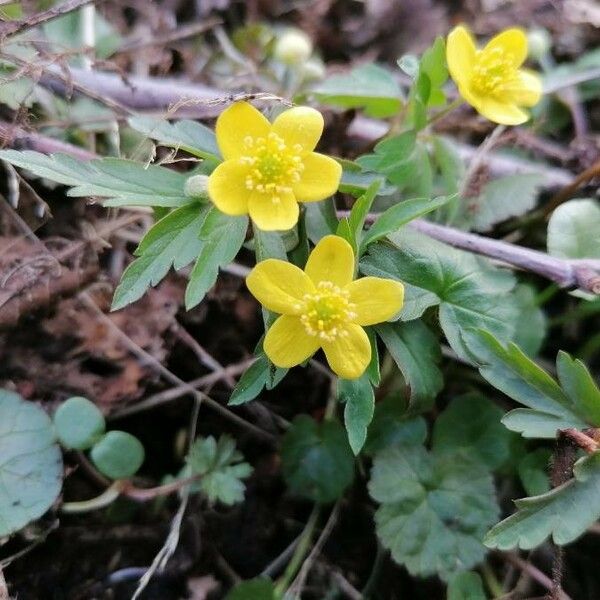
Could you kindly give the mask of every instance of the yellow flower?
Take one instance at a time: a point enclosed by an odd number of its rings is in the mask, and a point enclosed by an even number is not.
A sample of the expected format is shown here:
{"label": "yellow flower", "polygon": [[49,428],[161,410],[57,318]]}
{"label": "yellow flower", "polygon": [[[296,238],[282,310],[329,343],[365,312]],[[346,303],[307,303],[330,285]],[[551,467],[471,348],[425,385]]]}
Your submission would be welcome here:
{"label": "yellow flower", "polygon": [[366,277],[353,281],[355,262],[351,245],[341,237],[330,235],[322,238],[310,255],[304,271],[284,260],[268,259],[257,264],[245,280],[249,290],[264,307],[281,315],[268,330],[263,346],[268,357],[277,366],[287,368],[300,364],[322,348],[333,371],[342,378],[353,379],[363,375],[371,359],[371,345],[363,327],[388,320],[400,311],[403,303],[404,287],[397,281],[373,277]]}
{"label": "yellow flower", "polygon": [[342,172],[341,165],[331,158],[313,151],[323,132],[323,116],[317,111],[308,107],[295,107],[282,112],[272,124],[257,110],[247,102],[238,102],[229,107],[219,116],[216,126],[217,142],[224,160],[209,177],[208,192],[210,198],[220,211],[230,215],[248,214],[259,228],[266,231],[291,229],[297,222],[299,213],[298,202],[311,202],[325,199],[337,190]]}
{"label": "yellow flower", "polygon": [[542,92],[541,80],[535,72],[520,68],[527,57],[528,47],[526,34],[521,30],[516,28],[508,29],[495,36],[483,49],[478,50],[470,33],[464,26],[458,26],[448,35],[446,53],[449,71],[457,85],[461,96],[483,116],[494,122],[506,125],[518,125],[528,120],[529,114],[519,107],[531,107],[539,102]]}

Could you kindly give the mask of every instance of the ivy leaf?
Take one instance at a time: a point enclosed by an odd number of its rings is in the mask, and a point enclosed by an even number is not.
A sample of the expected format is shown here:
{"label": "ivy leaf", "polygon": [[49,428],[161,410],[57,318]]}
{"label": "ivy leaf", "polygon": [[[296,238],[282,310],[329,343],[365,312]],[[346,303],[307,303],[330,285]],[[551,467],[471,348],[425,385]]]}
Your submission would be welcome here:
{"label": "ivy leaf", "polygon": [[600,451],[579,459],[573,468],[574,478],[542,495],[516,500],[517,512],[493,527],[486,536],[484,542],[488,547],[503,550],[514,548],[530,549],[538,546],[547,538],[551,536],[554,542],[559,545],[568,544],[585,532],[588,527],[600,517],[600,504],[598,500],[600,493]]}
{"label": "ivy leaf", "polygon": [[484,260],[406,229],[387,237],[393,245],[379,243],[370,246],[367,256],[361,260],[360,269],[365,274],[398,280],[425,291],[423,296],[430,304],[433,293],[439,304],[439,317],[441,326],[453,350],[466,361],[471,359],[463,338],[465,333],[475,327],[484,327],[502,339],[510,339],[514,334],[514,323],[517,317],[517,306],[508,294],[515,284],[514,277],[510,273],[496,269]]}
{"label": "ivy leaf", "polygon": [[483,587],[483,583],[479,574],[475,572],[467,572],[457,573],[449,582],[447,593],[447,600],[486,600],[485,592]]}
{"label": "ivy leaf", "polygon": [[171,123],[165,120],[144,116],[134,116],[129,119],[128,123],[130,127],[165,146],[183,150],[198,157],[217,161],[222,160],[214,132],[209,128],[195,121],[189,120],[181,120]]}
{"label": "ivy leaf", "polygon": [[32,521],[40,517],[52,506],[59,494],[62,486],[63,465],[60,449],[56,441],[52,422],[44,410],[32,402],[23,400],[18,394],[0,388],[0,537],[5,537],[19,530]]}
{"label": "ivy leaf", "polygon": [[383,546],[390,550],[395,561],[405,566],[411,574],[425,577],[436,573],[443,579],[448,579],[457,571],[468,569],[481,561],[485,555],[485,549],[481,541],[488,528],[496,521],[498,513],[492,477],[481,463],[464,458],[458,461],[452,456],[434,452],[430,453],[422,446],[397,445],[382,451],[375,456],[369,486],[370,496],[381,504],[375,513],[376,531]]}
{"label": "ivy leaf", "polygon": [[113,158],[106,158],[82,161],[64,154],[47,155],[32,151],[1,150],[0,158],[16,166],[24,168],[39,176],[71,187],[67,195],[77,197],[94,196],[109,198],[103,205],[112,207],[123,206],[141,206],[176,207],[191,203],[190,199],[185,195],[184,190],[187,175],[156,165],[147,166],[130,160]]}
{"label": "ivy leaf", "polygon": [[373,388],[367,374],[365,374],[357,379],[351,380],[339,379],[337,386],[337,396],[340,402],[345,403],[344,420],[350,446],[354,454],[358,455],[366,440],[367,436],[367,429],[373,417],[375,400],[374,395]]}
{"label": "ivy leaf", "polygon": [[[502,420],[506,427],[528,438],[554,438],[558,429],[574,428],[583,429],[589,426],[585,416],[598,416],[598,410],[594,395],[588,399],[592,405],[586,406],[587,401],[578,397],[570,398],[556,381],[522,352],[517,346],[511,343],[504,347],[490,332],[479,330],[470,333],[467,339],[470,350],[478,363],[480,373],[491,385],[527,408],[519,408],[509,412]],[[564,371],[563,376],[571,387],[572,393],[576,393],[575,381],[570,380],[573,376],[582,388],[590,390],[589,374],[578,366],[573,369],[565,358],[558,357]],[[600,421],[594,420],[590,424],[594,426],[600,425]]]}
{"label": "ivy leaf", "polygon": [[333,421],[316,422],[305,414],[295,418],[283,439],[281,453],[282,465],[284,477],[291,491],[319,503],[328,503],[337,500],[352,483],[354,476],[354,459],[344,430],[341,425]]}
{"label": "ivy leaf", "polygon": [[421,320],[407,322],[386,323],[375,326],[375,330],[381,338],[404,377],[410,389],[410,408],[412,413],[425,411],[432,407],[433,401],[443,386],[443,377],[437,366],[441,359],[441,352],[439,343],[436,337]]}
{"label": "ivy leaf", "polygon": [[510,456],[510,447],[513,435],[502,425],[501,420],[504,412],[491,401],[481,395],[470,393],[453,399],[436,420],[433,431],[433,445],[437,451],[448,453],[459,453],[480,461],[490,470],[495,470],[504,464]]}
{"label": "ivy leaf", "polygon": [[203,244],[199,237],[203,223],[210,209],[209,205],[201,205],[193,203],[174,210],[157,222],[144,236],[135,252],[138,257],[125,270],[115,292],[111,309],[117,310],[139,299],[150,287],[155,286],[164,278],[172,265],[177,271],[192,262],[199,254]]}
{"label": "ivy leaf", "polygon": [[202,244],[197,260],[191,273],[190,278],[185,294],[185,301],[186,309],[189,310],[199,304],[216,281],[220,268],[231,263],[239,251],[244,241],[248,224],[247,216],[235,217],[229,216],[212,207],[209,211],[202,225],[200,236]]}
{"label": "ivy leaf", "polygon": [[321,102],[344,108],[363,108],[367,116],[378,118],[385,118],[398,113],[402,103],[399,85],[388,71],[374,64],[367,64],[355,68],[348,74],[330,76],[313,89],[314,94]]}
{"label": "ivy leaf", "polygon": [[213,436],[196,438],[186,458],[186,464],[179,477],[201,476],[199,480],[191,484],[190,491],[204,494],[211,503],[219,502],[231,506],[244,500],[245,484],[241,481],[250,475],[253,469],[244,459],[243,455],[236,449],[235,440],[227,435],[221,435],[217,441]]}
{"label": "ivy leaf", "polygon": [[549,253],[554,256],[568,259],[591,258],[600,258],[600,204],[597,200],[589,199],[576,199],[566,202],[554,210],[548,224],[548,235],[547,244]]}

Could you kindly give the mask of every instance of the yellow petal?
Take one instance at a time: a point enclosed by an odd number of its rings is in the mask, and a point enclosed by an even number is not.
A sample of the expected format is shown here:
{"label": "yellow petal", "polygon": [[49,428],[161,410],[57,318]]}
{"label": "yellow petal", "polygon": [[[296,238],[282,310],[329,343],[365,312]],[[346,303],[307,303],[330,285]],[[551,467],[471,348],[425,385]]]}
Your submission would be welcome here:
{"label": "yellow petal", "polygon": [[225,214],[234,215],[248,214],[248,201],[251,193],[246,187],[245,180],[248,169],[248,165],[243,165],[235,160],[229,160],[218,165],[209,178],[208,183],[208,194],[213,203]]}
{"label": "yellow petal", "polygon": [[501,32],[490,40],[483,50],[486,53],[497,48],[501,49],[503,54],[503,59],[510,59],[511,64],[515,67],[519,67],[527,59],[528,47],[527,37],[524,31],[518,28],[512,28]]}
{"label": "yellow petal", "polygon": [[502,86],[502,99],[506,98],[510,102],[520,106],[526,106],[528,107],[536,105],[540,100],[542,93],[542,84],[541,79],[537,73],[523,69],[518,72],[516,79]]}
{"label": "yellow petal", "polygon": [[215,132],[218,146],[225,160],[241,156],[244,146],[244,139],[249,136],[253,138],[267,136],[270,130],[271,124],[259,111],[247,102],[236,102],[221,113],[217,120]]}
{"label": "yellow petal", "polygon": [[365,277],[350,283],[345,289],[350,293],[349,300],[356,305],[353,311],[357,316],[354,320],[357,325],[365,326],[383,322],[388,320],[398,313],[402,307],[404,296],[404,286],[399,282],[389,279],[384,279],[376,277]]}
{"label": "yellow petal", "polygon": [[371,359],[371,347],[367,334],[360,326],[351,324],[346,326],[345,330],[347,335],[337,337],[333,342],[324,342],[322,346],[331,369],[340,377],[346,379],[354,379],[360,377],[366,369]]}
{"label": "yellow petal", "polygon": [[292,186],[298,202],[309,202],[322,200],[330,196],[336,192],[338,188],[342,173],[342,167],[338,162],[327,156],[317,153],[310,153],[303,158],[304,169],[301,173],[301,180]]}
{"label": "yellow petal", "polygon": [[491,121],[504,125],[518,125],[524,123],[529,119],[529,115],[514,104],[501,102],[491,97],[485,97],[480,100],[479,104],[475,106],[479,113]]}
{"label": "yellow petal", "polygon": [[257,226],[264,231],[279,231],[288,230],[294,227],[298,221],[299,213],[299,208],[293,192],[281,192],[276,195],[272,195],[265,193],[253,192],[249,198],[248,207],[248,211],[252,219]]}
{"label": "yellow petal", "polygon": [[477,50],[473,38],[467,28],[463,26],[458,26],[453,29],[448,36],[446,47],[446,55],[449,71],[453,80],[458,83],[465,81],[470,77],[475,60]]}
{"label": "yellow petal", "polygon": [[301,309],[299,303],[305,294],[314,293],[315,288],[310,279],[302,270],[288,262],[276,259],[268,259],[257,264],[246,278],[246,285],[254,297],[267,309],[277,313],[288,315],[298,314]]}
{"label": "yellow petal", "polygon": [[272,131],[282,137],[288,147],[292,147],[297,144],[302,147],[302,152],[311,152],[316,146],[323,132],[324,122],[321,113],[314,109],[309,107],[294,107],[283,112],[274,120],[272,127]]}
{"label": "yellow petal", "polygon": [[270,360],[277,366],[283,368],[289,368],[302,363],[316,352],[320,346],[317,336],[308,336],[299,318],[293,316],[285,315],[278,318],[270,328],[265,336],[263,347]]}
{"label": "yellow petal", "polygon": [[315,285],[322,281],[328,281],[338,286],[343,287],[349,284],[353,280],[355,263],[353,250],[349,243],[341,237],[333,235],[329,235],[322,238],[311,253],[306,264],[305,271]]}

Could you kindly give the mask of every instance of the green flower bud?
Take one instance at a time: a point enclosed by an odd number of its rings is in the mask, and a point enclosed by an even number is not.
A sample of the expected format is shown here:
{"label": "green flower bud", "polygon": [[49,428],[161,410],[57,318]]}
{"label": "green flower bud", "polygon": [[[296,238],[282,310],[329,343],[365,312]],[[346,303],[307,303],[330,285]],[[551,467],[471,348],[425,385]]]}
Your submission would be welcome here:
{"label": "green flower bud", "polygon": [[302,31],[298,29],[289,29],[280,36],[275,45],[274,51],[274,55],[278,60],[287,65],[292,66],[301,64],[307,60],[311,55],[313,51],[313,45],[311,39]]}
{"label": "green flower bud", "polygon": [[184,188],[184,193],[187,197],[196,198],[202,198],[207,196],[208,187],[208,183],[209,177],[205,175],[195,175],[188,178],[185,183]]}
{"label": "green flower bud", "polygon": [[550,51],[552,44],[552,40],[548,30],[541,28],[536,28],[528,31],[527,35],[528,43],[528,52],[530,57],[538,61]]}

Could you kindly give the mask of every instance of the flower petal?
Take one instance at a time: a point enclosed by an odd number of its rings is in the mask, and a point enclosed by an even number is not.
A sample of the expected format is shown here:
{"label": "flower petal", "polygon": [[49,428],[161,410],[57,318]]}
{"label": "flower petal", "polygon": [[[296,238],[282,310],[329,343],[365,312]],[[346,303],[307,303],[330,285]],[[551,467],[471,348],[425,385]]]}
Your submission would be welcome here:
{"label": "flower petal", "polygon": [[355,263],[354,255],[351,245],[344,239],[335,235],[328,235],[321,239],[311,253],[306,264],[305,271],[315,285],[322,281],[328,281],[341,287],[348,285],[353,280]]}
{"label": "flower petal", "polygon": [[288,262],[276,259],[267,259],[257,264],[246,278],[246,285],[254,297],[267,309],[280,314],[293,315],[299,313],[301,309],[298,305],[305,294],[314,293],[315,289],[310,279],[302,270]]}
{"label": "flower petal", "polygon": [[293,185],[293,190],[297,198],[298,202],[309,202],[322,200],[333,194],[337,191],[340,181],[342,173],[342,168],[340,164],[332,158],[318,153],[311,152],[303,158],[304,171],[302,171],[300,181]]}
{"label": "flower petal", "polygon": [[446,55],[449,71],[453,80],[457,83],[465,81],[469,79],[475,60],[477,50],[475,43],[471,34],[467,28],[463,26],[457,26],[448,34],[446,49]]}
{"label": "flower petal", "polygon": [[242,164],[235,160],[229,160],[218,165],[209,178],[208,183],[208,194],[213,203],[225,214],[234,215],[248,214],[248,201],[251,193],[246,187],[245,181],[248,170],[248,166]]}
{"label": "flower petal", "polygon": [[365,277],[350,283],[345,289],[350,293],[349,300],[356,305],[353,310],[356,314],[355,323],[362,326],[371,325],[389,320],[401,310],[403,304],[404,294],[404,287],[401,283],[394,280],[375,277]]}
{"label": "flower petal", "polygon": [[524,31],[518,28],[512,28],[501,32],[490,40],[483,50],[484,54],[496,48],[502,49],[503,58],[508,59],[509,57],[513,67],[520,67],[527,58],[528,50],[528,46],[527,37]]}
{"label": "flower petal", "polygon": [[322,346],[331,369],[340,377],[346,379],[354,379],[360,377],[366,369],[371,359],[371,346],[367,334],[361,326],[351,324],[346,326],[347,335],[337,337],[333,342],[323,342]]}
{"label": "flower petal", "polygon": [[249,198],[248,209],[251,218],[258,227],[264,231],[279,231],[288,230],[294,227],[298,221],[299,213],[299,208],[295,196],[292,192],[281,192],[274,195],[266,193],[253,192]]}
{"label": "flower petal", "polygon": [[481,115],[496,123],[504,125],[518,125],[527,121],[530,117],[527,113],[514,104],[502,102],[490,97],[483,97],[475,107]]}
{"label": "flower petal", "polygon": [[512,103],[522,106],[530,107],[536,105],[540,100],[542,93],[542,83],[538,74],[532,71],[523,69],[518,72],[516,79],[502,86],[502,97]]}
{"label": "flower petal", "polygon": [[310,357],[319,349],[320,345],[317,337],[308,335],[299,318],[294,316],[284,315],[277,319],[267,332],[263,343],[263,347],[268,357],[277,367],[288,368],[300,364]]}
{"label": "flower petal", "polygon": [[284,111],[274,121],[272,127],[272,131],[282,137],[288,147],[292,147],[297,144],[302,147],[302,152],[311,152],[316,146],[322,134],[324,125],[324,121],[320,112],[312,108],[299,106]]}
{"label": "flower petal", "polygon": [[215,131],[219,148],[225,160],[242,156],[244,145],[244,139],[249,136],[253,138],[267,136],[270,130],[271,124],[259,111],[247,102],[236,102],[221,113],[217,120]]}

